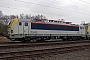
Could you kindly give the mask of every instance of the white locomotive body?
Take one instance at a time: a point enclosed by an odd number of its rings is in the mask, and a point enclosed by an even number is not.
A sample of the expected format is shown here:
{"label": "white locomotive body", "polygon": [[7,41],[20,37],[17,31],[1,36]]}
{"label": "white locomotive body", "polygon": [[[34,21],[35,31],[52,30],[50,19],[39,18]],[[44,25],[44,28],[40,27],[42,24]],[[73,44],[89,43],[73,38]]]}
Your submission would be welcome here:
{"label": "white locomotive body", "polygon": [[47,39],[56,38],[54,39],[59,38],[60,38],[64,40],[66,39],[69,40],[69,39],[73,40],[86,38],[85,26],[81,25],[75,25],[70,23],[72,22],[67,22],[56,20],[52,20],[42,19],[37,21],[33,21],[33,22],[29,19],[20,19],[16,18],[11,24],[9,24],[8,32],[8,36],[11,40],[15,40],[16,42],[16,40],[21,41],[29,41],[34,39],[35,40],[39,41],[43,41]]}

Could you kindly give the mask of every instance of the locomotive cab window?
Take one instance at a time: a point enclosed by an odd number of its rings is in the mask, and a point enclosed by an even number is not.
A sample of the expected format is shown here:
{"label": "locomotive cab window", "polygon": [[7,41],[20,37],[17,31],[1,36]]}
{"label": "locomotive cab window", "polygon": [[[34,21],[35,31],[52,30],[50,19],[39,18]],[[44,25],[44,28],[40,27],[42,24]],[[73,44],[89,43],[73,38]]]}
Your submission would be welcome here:
{"label": "locomotive cab window", "polygon": [[20,27],[22,24],[22,22],[19,22]]}
{"label": "locomotive cab window", "polygon": [[11,25],[11,22],[8,24]]}
{"label": "locomotive cab window", "polygon": [[89,34],[89,32],[86,33]]}
{"label": "locomotive cab window", "polygon": [[25,26],[28,26],[28,24],[29,23],[25,22]]}

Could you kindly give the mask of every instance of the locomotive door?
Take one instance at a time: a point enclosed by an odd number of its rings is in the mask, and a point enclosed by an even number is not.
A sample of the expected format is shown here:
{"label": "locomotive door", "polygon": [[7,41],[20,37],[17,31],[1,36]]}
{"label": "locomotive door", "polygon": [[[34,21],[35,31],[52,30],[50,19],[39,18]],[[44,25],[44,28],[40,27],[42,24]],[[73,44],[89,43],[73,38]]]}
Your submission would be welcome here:
{"label": "locomotive door", "polygon": [[24,22],[24,35],[28,35],[29,33],[29,22]]}
{"label": "locomotive door", "polygon": [[18,29],[18,33],[19,35],[23,35],[23,28],[24,22],[19,22]]}

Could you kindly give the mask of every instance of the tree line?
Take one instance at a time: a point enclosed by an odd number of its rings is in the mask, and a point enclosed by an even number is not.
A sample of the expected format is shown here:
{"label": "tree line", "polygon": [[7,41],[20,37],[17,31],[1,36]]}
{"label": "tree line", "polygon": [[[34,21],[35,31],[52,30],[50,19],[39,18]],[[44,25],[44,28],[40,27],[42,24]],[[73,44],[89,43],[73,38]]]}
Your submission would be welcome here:
{"label": "tree line", "polygon": [[41,15],[37,14],[39,15],[32,15],[31,17],[31,14],[24,14],[22,13],[18,15],[6,15],[2,13],[4,12],[0,11],[0,34],[6,34],[8,30],[7,29],[8,25],[10,21],[14,21],[12,20],[16,18],[23,19],[30,19],[32,21],[37,21],[38,19],[47,18],[45,16]]}

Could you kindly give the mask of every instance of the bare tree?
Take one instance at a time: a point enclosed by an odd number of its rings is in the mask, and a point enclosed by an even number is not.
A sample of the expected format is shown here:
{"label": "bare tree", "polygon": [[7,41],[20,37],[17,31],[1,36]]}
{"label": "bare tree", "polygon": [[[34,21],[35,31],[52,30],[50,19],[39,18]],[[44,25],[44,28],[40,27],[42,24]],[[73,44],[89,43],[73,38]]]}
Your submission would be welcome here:
{"label": "bare tree", "polygon": [[17,17],[14,15],[10,15],[10,19],[15,19]]}
{"label": "bare tree", "polygon": [[21,14],[20,15],[20,19],[24,19],[25,18],[23,13]]}
{"label": "bare tree", "polygon": [[0,11],[0,17],[4,16],[3,15],[2,11]]}
{"label": "bare tree", "polygon": [[27,20],[29,16],[26,14],[26,18]]}

